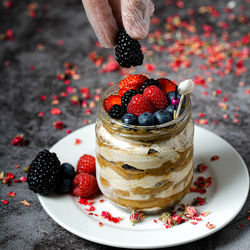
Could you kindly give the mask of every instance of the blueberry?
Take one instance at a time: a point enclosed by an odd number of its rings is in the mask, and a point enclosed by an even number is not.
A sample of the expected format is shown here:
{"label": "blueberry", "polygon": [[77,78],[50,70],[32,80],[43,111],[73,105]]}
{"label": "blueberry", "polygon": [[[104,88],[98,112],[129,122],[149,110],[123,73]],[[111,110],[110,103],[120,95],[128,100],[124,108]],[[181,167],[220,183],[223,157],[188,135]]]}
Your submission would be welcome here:
{"label": "blueberry", "polygon": [[146,112],[142,114],[138,117],[138,124],[141,126],[149,126],[154,125],[154,120],[155,122],[154,115],[152,113]]}
{"label": "blueberry", "polygon": [[65,163],[61,164],[61,166],[63,174],[63,179],[64,177],[69,179],[72,180],[73,180],[76,174],[74,167],[70,164],[68,163]]}
{"label": "blueberry", "polygon": [[154,115],[159,125],[160,124],[166,123],[172,120],[172,116],[171,113],[167,112],[169,111],[163,110],[158,110],[158,111],[154,113]]}
{"label": "blueberry", "polygon": [[137,116],[131,113],[127,113],[123,115],[122,118],[122,123],[127,124],[133,125],[137,125]]}
{"label": "blueberry", "polygon": [[[172,104],[166,107],[168,108],[164,109],[169,112],[172,116],[173,118],[174,110],[174,105]],[[184,110],[183,107],[182,107],[179,114],[180,116],[182,114]],[[176,111],[177,113],[177,108]]]}
{"label": "blueberry", "polygon": [[63,179],[57,188],[57,191],[60,193],[66,193],[70,191],[72,181],[69,179]]}
{"label": "blueberry", "polygon": [[[175,91],[172,91],[168,92],[166,96],[169,104],[173,103],[171,102],[172,100],[175,96]],[[186,97],[185,96],[182,103],[182,107],[184,105],[186,101]],[[177,97],[180,101],[181,96],[178,92]]]}

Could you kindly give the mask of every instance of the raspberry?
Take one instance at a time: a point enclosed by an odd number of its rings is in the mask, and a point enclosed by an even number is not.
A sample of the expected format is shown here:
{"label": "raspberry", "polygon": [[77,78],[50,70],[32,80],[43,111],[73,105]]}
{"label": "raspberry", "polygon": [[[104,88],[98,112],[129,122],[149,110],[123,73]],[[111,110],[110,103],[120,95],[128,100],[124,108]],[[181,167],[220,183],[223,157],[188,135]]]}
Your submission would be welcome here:
{"label": "raspberry", "polygon": [[126,108],[120,105],[115,104],[109,111],[108,113],[110,117],[115,118],[113,119],[118,119],[122,118],[122,117],[126,112]]}
{"label": "raspberry", "polygon": [[77,166],[77,174],[82,173],[87,173],[93,175],[95,175],[96,168],[95,157],[91,156],[93,155],[83,154],[78,161]]}
{"label": "raspberry", "polygon": [[152,104],[156,112],[158,110],[164,109],[166,108],[168,103],[167,100],[167,99],[163,91],[157,87],[153,85],[148,87],[144,90],[143,95],[148,98],[148,99]]}
{"label": "raspberry", "polygon": [[135,74],[137,75],[131,75],[125,78],[119,82],[119,91],[118,95],[122,96],[130,89],[138,90],[144,83],[147,79],[148,78],[144,75],[140,74]]}
{"label": "raspberry", "polygon": [[127,107],[127,112],[130,113],[134,114],[138,117],[142,114],[146,112],[153,113],[154,110],[152,105],[148,99],[144,96],[142,94],[138,94],[134,96],[133,96]]}
{"label": "raspberry", "polygon": [[133,89],[129,89],[123,96],[122,95],[121,102],[124,107],[128,107],[127,106],[129,103],[131,99],[134,95],[138,94],[138,91]]}
{"label": "raspberry", "polygon": [[161,88],[159,81],[151,78],[152,79],[147,79],[144,83],[139,90],[139,93],[143,94],[144,89],[152,85],[154,85],[158,87],[159,88]]}
{"label": "raspberry", "polygon": [[141,46],[139,42],[139,41],[136,40],[131,38],[126,32],[124,28],[121,28],[118,33],[116,40],[117,46],[115,47],[115,51],[117,62],[123,67],[130,68],[128,67],[140,65],[143,63],[143,59],[144,57],[141,50]]}
{"label": "raspberry", "polygon": [[73,186],[74,184],[73,191],[73,195],[83,197],[88,197],[93,195],[97,192],[98,188],[97,182],[95,177],[87,173],[80,173],[76,175],[73,181]]}
{"label": "raspberry", "polygon": [[112,106],[116,104],[121,105],[121,96],[115,95],[110,95],[109,97],[105,99],[103,103],[104,109],[107,113],[110,110]]}
{"label": "raspberry", "polygon": [[161,88],[166,95],[168,92],[175,91],[176,87],[176,84],[170,80],[169,79],[161,78],[160,79],[156,79],[159,81]]}

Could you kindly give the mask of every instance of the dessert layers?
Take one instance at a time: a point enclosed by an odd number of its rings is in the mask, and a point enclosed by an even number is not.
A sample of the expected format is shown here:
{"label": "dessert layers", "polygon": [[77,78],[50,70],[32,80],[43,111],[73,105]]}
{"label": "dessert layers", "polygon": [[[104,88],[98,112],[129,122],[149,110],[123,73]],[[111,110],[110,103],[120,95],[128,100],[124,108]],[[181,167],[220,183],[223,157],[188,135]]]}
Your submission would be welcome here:
{"label": "dessert layers", "polygon": [[191,184],[193,175],[193,126],[192,122],[188,122],[185,128],[178,133],[172,136],[167,140],[161,138],[153,141],[131,140],[127,138],[121,138],[115,133],[111,133],[105,128],[101,122],[98,122],[96,127],[97,135],[97,161],[99,165],[97,168],[97,178],[99,186],[104,195],[116,203],[126,208],[147,211],[158,211],[174,204],[182,198],[188,190]]}

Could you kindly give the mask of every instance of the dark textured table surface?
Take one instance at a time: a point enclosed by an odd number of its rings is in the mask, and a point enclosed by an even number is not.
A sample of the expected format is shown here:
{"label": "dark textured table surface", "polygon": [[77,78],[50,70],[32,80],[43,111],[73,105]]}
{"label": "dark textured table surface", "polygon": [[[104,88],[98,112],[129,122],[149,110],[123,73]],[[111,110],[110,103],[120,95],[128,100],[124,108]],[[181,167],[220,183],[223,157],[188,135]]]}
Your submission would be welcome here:
{"label": "dark textured table surface", "polygon": [[[93,100],[98,88],[106,88],[109,82],[116,82],[122,78],[119,69],[113,71],[110,64],[106,68],[112,72],[97,73],[105,70],[104,66],[114,51],[96,47],[96,38],[85,16],[80,0],[42,1],[33,2],[13,0],[11,5],[11,1],[1,1],[0,12],[0,85],[1,91],[0,102],[1,112],[0,141],[1,171],[13,173],[18,178],[25,175],[24,169],[41,149],[48,148],[65,136],[69,129],[73,131],[96,119],[97,109]],[[202,126],[219,135],[233,145],[243,158],[248,166],[250,165],[250,100],[249,95],[250,91],[248,67],[249,23],[249,1],[217,1],[213,7],[210,1],[175,1],[161,1],[157,0],[155,16],[160,20],[153,19],[151,31],[162,31],[153,37],[145,39],[142,43],[148,49],[144,66],[138,68],[137,72],[148,72],[156,65],[151,75],[155,77],[167,73],[167,78],[179,80],[189,77],[196,80],[197,85],[193,94],[193,119]],[[0,184],[0,199],[9,201],[8,205],[0,203],[1,222],[0,249],[110,249],[111,247],[99,245],[77,237],[55,223],[45,212],[39,202],[37,196],[28,189],[26,183],[12,183],[12,185]],[[250,249],[249,212],[250,198],[235,219],[222,229],[209,237],[172,249]],[[75,65],[77,74],[68,82],[57,79],[57,75],[64,73],[64,62],[70,62]],[[80,93],[81,87],[89,87],[91,98],[86,100],[90,107],[82,107],[78,102],[86,99]],[[99,68],[87,56],[92,51],[96,52],[97,56],[104,56],[104,61]],[[12,139],[21,132],[27,142],[24,146],[15,146],[11,144]],[[60,130],[52,126],[55,121],[61,121],[66,126]],[[58,115],[52,115],[50,111],[54,106],[63,111]],[[22,199],[31,203],[30,207],[21,204]],[[15,197],[7,196],[10,191],[17,193]],[[186,46],[176,43],[183,38]],[[177,15],[171,20],[166,21],[166,17],[172,16]],[[190,38],[196,36],[198,43]],[[46,100],[41,100],[40,96],[46,96]],[[173,51],[174,46],[179,52]],[[68,96],[62,96],[66,91]],[[201,86],[206,82],[207,86]]]}

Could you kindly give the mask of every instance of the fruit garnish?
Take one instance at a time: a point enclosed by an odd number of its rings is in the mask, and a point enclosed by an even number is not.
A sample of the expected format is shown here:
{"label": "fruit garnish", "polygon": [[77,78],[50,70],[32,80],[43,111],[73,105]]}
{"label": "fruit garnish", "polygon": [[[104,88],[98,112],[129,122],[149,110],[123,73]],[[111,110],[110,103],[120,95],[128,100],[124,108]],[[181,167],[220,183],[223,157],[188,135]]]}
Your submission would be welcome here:
{"label": "fruit garnish", "polygon": [[129,103],[131,99],[134,95],[138,94],[138,91],[133,89],[129,89],[126,93],[125,92],[121,99],[121,103],[124,107],[128,107],[127,106]]}
{"label": "fruit garnish", "polygon": [[146,112],[142,114],[138,117],[138,124],[141,126],[150,126],[155,124],[155,118],[153,114],[148,112]]}
{"label": "fruit garnish", "polygon": [[104,109],[107,113],[111,108],[112,106],[116,104],[121,105],[121,96],[117,95],[111,95],[105,99],[103,103]]}
{"label": "fruit garnish", "polygon": [[93,175],[95,175],[96,169],[95,157],[91,156],[93,155],[83,154],[78,161],[77,166],[77,174],[82,173],[87,173]]}
{"label": "fruit garnish", "polygon": [[171,113],[166,110],[158,110],[158,111],[154,113],[154,116],[157,122],[157,124],[161,124],[166,123],[172,120],[173,117],[172,117]]}
{"label": "fruit garnish", "polygon": [[159,81],[161,88],[165,94],[166,94],[171,91],[175,91],[176,87],[176,84],[170,80],[165,78],[158,78],[160,79],[156,79]]}
{"label": "fruit garnish", "polygon": [[55,191],[60,179],[61,173],[60,161],[58,159],[55,153],[50,153],[48,150],[44,150],[38,153],[38,154],[32,162],[28,171],[27,180],[29,187],[33,192],[41,194],[49,194]]}
{"label": "fruit garnish", "polygon": [[131,113],[127,113],[123,115],[122,118],[122,123],[124,124],[137,125],[137,116]]}
{"label": "fruit garnish", "polygon": [[151,102],[153,106],[155,111],[159,110],[164,109],[166,108],[168,103],[167,100],[166,96],[162,90],[154,85],[151,85],[144,90],[143,95],[147,97],[150,102]]}
{"label": "fruit garnish", "polygon": [[138,94],[134,96],[133,96],[127,107],[127,112],[130,113],[134,114],[138,117],[142,114],[146,112],[153,113],[154,109],[152,105],[148,99],[143,95],[142,94]]}
{"label": "fruit garnish", "polygon": [[76,175],[73,181],[73,195],[83,197],[88,197],[93,195],[97,192],[98,188],[97,182],[95,177],[94,176],[87,173],[80,173]]}
{"label": "fruit garnish", "polygon": [[118,33],[116,40],[117,46],[116,44],[115,51],[116,59],[120,66],[124,67],[129,68],[132,66],[137,66],[142,64],[143,63],[143,59],[144,57],[141,50],[141,46],[138,40],[136,40],[130,37],[126,32],[124,28],[121,28]]}
{"label": "fruit garnish", "polygon": [[108,115],[113,118],[115,119],[119,119],[123,117],[122,116],[126,113],[126,108],[123,106],[115,104],[108,112]]}
{"label": "fruit garnish", "polygon": [[152,85],[157,86],[155,87],[161,88],[159,81],[152,78],[151,79],[147,79],[141,87],[140,86],[139,93],[142,94],[143,94],[143,91],[148,87]]}
{"label": "fruit garnish", "polygon": [[147,79],[148,78],[144,75],[140,74],[134,74],[136,75],[131,75],[125,78],[119,82],[119,91],[118,95],[123,96],[123,94],[127,92],[130,89],[138,90],[144,83]]}

